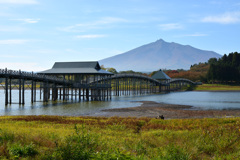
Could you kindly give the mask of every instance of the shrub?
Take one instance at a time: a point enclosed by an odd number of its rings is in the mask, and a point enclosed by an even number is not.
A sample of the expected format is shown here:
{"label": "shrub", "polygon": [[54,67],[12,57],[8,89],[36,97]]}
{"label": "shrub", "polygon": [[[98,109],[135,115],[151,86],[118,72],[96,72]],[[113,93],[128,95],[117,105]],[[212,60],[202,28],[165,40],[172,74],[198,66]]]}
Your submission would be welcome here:
{"label": "shrub", "polygon": [[9,147],[10,156],[11,155],[15,157],[15,158],[24,157],[28,157],[28,156],[32,157],[36,155],[38,153],[37,150],[34,149],[34,145],[32,143],[28,145],[23,146],[20,144],[16,143],[16,144],[11,145],[11,147]]}
{"label": "shrub", "polygon": [[15,134],[11,133],[5,131],[1,129],[0,130],[0,143],[1,143],[5,142],[3,141],[10,142],[14,141],[15,136],[13,135]]}
{"label": "shrub", "polygon": [[161,160],[186,160],[190,159],[189,155],[185,153],[184,152],[182,149],[176,146],[176,147],[172,144],[167,146],[166,147],[166,153],[158,158]]}
{"label": "shrub", "polygon": [[75,132],[73,135],[69,136],[65,139],[65,143],[59,146],[56,150],[54,154],[51,154],[53,155],[47,158],[50,159],[54,159],[73,160],[77,160],[82,159],[86,160],[90,159],[94,157],[95,151],[97,147],[97,142],[96,138],[89,134],[86,129],[84,125],[83,124],[81,129],[79,129],[75,124]]}

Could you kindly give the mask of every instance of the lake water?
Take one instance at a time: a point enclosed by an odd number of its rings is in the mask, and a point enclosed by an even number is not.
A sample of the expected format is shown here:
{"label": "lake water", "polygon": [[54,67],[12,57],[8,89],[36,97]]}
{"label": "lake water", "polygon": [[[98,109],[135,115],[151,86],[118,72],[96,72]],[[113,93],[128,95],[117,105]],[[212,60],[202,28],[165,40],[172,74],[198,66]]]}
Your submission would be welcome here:
{"label": "lake water", "polygon": [[[31,94],[29,90],[26,90],[25,95],[25,105],[13,104],[5,106],[4,90],[0,90],[0,115],[69,115],[74,116],[91,114],[96,113],[104,109],[117,108],[132,107],[141,105],[141,103],[135,101],[156,101],[154,102],[173,104],[190,105],[194,107],[192,109],[210,110],[213,109],[217,109],[221,110],[226,109],[240,109],[240,92],[197,92],[193,91],[185,92],[175,92],[164,94],[145,95],[139,96],[127,96],[115,97],[113,96],[111,101],[93,101],[85,102],[87,101],[78,102],[74,100],[72,101],[70,100],[66,102],[59,101],[57,102],[50,102],[46,103],[40,102],[36,102],[33,104],[30,103],[30,96]],[[13,91],[13,102],[18,102],[18,91]],[[37,101],[40,101],[38,94]]]}

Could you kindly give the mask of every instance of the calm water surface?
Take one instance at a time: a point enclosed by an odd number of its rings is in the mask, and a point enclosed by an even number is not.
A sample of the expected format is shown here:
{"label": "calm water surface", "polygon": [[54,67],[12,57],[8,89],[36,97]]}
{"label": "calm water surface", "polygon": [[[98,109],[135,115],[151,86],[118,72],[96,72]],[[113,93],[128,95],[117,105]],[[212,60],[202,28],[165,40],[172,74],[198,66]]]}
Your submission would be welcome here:
{"label": "calm water surface", "polygon": [[[113,96],[112,101],[92,102],[88,102],[84,101],[82,102],[72,101],[64,102],[59,101],[54,103],[50,102],[49,103],[37,102],[33,104],[30,103],[30,97],[31,93],[27,90],[25,94],[25,105],[14,104],[5,106],[4,95],[4,90],[0,90],[0,115],[69,115],[74,116],[91,114],[96,113],[104,109],[117,108],[132,107],[141,105],[141,103],[135,101],[156,101],[154,102],[173,104],[190,105],[194,107],[191,109],[201,109],[206,110],[213,109],[217,109],[221,110],[226,109],[240,109],[240,92],[197,92],[193,91],[189,92],[176,92],[164,94],[152,95],[134,96],[126,97],[128,96],[114,97]],[[18,102],[18,91],[13,91],[13,102]],[[37,101],[41,100],[40,99],[38,94]]]}

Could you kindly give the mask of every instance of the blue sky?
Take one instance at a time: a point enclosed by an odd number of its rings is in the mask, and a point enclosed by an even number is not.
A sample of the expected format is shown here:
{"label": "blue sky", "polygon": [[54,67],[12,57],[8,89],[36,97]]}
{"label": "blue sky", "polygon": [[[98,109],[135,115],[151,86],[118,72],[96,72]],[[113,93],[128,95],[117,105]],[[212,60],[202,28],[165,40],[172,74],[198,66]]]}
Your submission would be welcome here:
{"label": "blue sky", "polygon": [[195,47],[200,49],[214,51],[223,55],[235,51],[240,52],[240,1],[236,0],[171,0],[167,1],[163,0],[62,0],[0,0],[0,68],[19,69],[26,71],[39,71],[51,68],[55,61],[96,61],[125,52],[140,46],[146,44],[162,39],[168,42],[174,42]]}

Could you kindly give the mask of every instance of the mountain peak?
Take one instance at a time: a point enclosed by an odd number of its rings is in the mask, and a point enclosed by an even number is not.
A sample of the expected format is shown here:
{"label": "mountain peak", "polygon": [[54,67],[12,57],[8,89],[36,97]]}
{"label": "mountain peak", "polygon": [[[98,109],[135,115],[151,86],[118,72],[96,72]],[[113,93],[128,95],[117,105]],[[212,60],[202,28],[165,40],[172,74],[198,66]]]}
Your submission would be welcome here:
{"label": "mountain peak", "polygon": [[166,43],[167,42],[162,39],[160,39],[155,42],[157,43],[164,43],[162,42]]}
{"label": "mountain peak", "polygon": [[100,63],[106,67],[112,67],[119,71],[131,70],[138,71],[154,71],[160,68],[165,69],[189,69],[191,65],[201,62],[207,62],[211,58],[215,57],[220,59],[221,55],[215,52],[211,51],[206,51],[195,48],[188,45],[183,45],[173,42],[169,43],[164,41],[162,38],[152,43],[146,44],[129,51],[106,59],[100,60]]}

